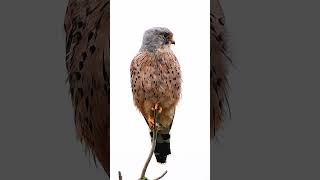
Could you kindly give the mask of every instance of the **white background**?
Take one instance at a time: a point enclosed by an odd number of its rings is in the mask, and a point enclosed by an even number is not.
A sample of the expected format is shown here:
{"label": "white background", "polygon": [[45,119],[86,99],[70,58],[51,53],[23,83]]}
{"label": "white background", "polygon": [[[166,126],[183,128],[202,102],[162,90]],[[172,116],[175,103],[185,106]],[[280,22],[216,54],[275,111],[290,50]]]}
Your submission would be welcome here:
{"label": "white background", "polygon": [[121,170],[124,180],[138,179],[150,149],[151,145],[148,127],[143,117],[133,104],[130,82],[130,64],[133,58],[138,52],[141,45],[144,31],[149,28],[157,26],[167,27],[173,32],[176,43],[172,48],[180,63],[182,74],[182,97],[176,109],[176,113],[171,132],[171,150],[172,154],[168,156],[166,164],[158,164],[153,156],[147,171],[147,177],[153,179],[160,175],[167,169],[167,175],[162,179],[199,179],[206,180],[210,178],[210,146],[209,133],[210,81],[209,61],[210,55],[209,48],[210,44],[209,29],[210,18],[209,13],[209,0],[197,1],[186,0],[182,1],[172,0],[118,0],[111,3],[111,55],[111,126],[111,180],[118,179],[117,172]]}

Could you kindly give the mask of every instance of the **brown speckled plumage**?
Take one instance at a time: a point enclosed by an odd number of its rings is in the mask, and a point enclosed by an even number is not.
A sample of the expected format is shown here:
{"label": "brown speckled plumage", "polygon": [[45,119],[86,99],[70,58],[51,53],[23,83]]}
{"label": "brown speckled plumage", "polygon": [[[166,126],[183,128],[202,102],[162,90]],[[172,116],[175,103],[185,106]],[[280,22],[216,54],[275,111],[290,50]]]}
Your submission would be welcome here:
{"label": "brown speckled plumage", "polygon": [[64,24],[66,35],[66,66],[68,73],[68,80],[70,87],[70,91],[72,103],[74,110],[74,119],[77,137],[85,146],[87,151],[93,156],[94,160],[97,158],[108,175],[110,162],[109,151],[110,146],[109,141],[109,108],[110,104],[109,97],[109,24],[109,0],[70,0],[66,12]]}
{"label": "brown speckled plumage", "polygon": [[[157,102],[162,108],[162,112],[158,116],[158,122],[161,126],[159,133],[160,135],[168,135],[171,127],[175,112],[175,108],[179,100],[181,92],[181,74],[179,62],[170,48],[170,44],[161,44],[161,43],[157,45],[158,40],[152,39],[151,43],[144,47],[145,40],[139,53],[134,58],[132,61],[130,70],[131,74],[131,84],[134,103],[147,121],[149,116],[153,116],[152,108],[153,108]],[[151,37],[158,36],[156,33],[149,36]],[[155,153],[157,150],[157,145],[159,149],[160,144],[157,144]],[[160,28],[160,33],[163,31]],[[161,139],[157,142],[160,143]],[[172,37],[172,33],[171,35],[170,40]]]}
{"label": "brown speckled plumage", "polygon": [[210,18],[211,24],[210,22],[211,29],[210,33],[211,40],[210,44],[211,48],[210,57],[211,61],[210,76],[211,76],[210,81],[211,92],[210,109],[211,133],[211,137],[214,137],[221,126],[225,114],[228,109],[229,111],[228,96],[228,76],[229,70],[228,66],[230,65],[231,61],[228,55],[228,50],[226,42],[226,33],[224,21],[224,16],[219,0],[214,0],[211,4]]}
{"label": "brown speckled plumage", "polygon": [[180,67],[178,62],[173,52],[169,49],[162,49],[155,53],[150,53],[146,51],[142,51],[136,56],[132,62],[131,69],[131,79],[133,95],[135,104],[144,116],[145,118],[150,113],[152,113],[151,109],[158,101],[163,109],[163,113],[159,114],[159,122],[162,124],[170,125],[173,119],[169,117],[165,118],[162,116],[169,110],[175,107],[179,99],[181,90],[181,76]]}

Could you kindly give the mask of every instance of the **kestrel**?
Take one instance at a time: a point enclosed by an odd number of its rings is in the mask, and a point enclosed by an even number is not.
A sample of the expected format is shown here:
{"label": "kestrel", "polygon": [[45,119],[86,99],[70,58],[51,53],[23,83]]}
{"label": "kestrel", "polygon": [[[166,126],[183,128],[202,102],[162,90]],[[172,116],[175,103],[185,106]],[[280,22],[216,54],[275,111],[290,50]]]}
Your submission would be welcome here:
{"label": "kestrel", "polygon": [[210,25],[211,29],[210,33],[210,48],[211,46],[210,57],[211,64],[210,71],[210,85],[211,89],[210,91],[211,95],[210,104],[211,108],[210,113],[211,123],[211,137],[214,137],[217,131],[221,127],[221,123],[226,110],[229,110],[230,115],[230,110],[228,100],[228,69],[228,65],[230,65],[231,61],[227,54],[226,34],[225,25],[225,21],[224,16],[219,0],[213,0],[213,3],[211,3],[210,20],[211,21]]}
{"label": "kestrel", "polygon": [[[145,31],[143,38],[142,45],[138,54],[134,58],[131,63],[130,71],[131,73],[131,85],[133,96],[133,100],[135,105],[142,114],[146,121],[150,129],[150,135],[153,136],[152,131],[155,125],[158,130],[158,135],[156,141],[156,145],[154,153],[158,163],[166,163],[167,155],[171,154],[170,145],[170,131],[175,113],[175,109],[180,97],[181,91],[181,74],[179,62],[170,47],[171,44],[175,44],[173,37],[173,33],[168,28],[160,27],[155,27]],[[157,124],[154,124],[154,111],[157,111]]]}
{"label": "kestrel", "polygon": [[80,0],[70,0],[66,12],[64,22],[64,26],[66,34],[66,66],[68,73],[68,80],[70,87],[71,98],[74,111],[74,119],[77,137],[85,146],[87,151],[93,155],[94,160],[98,159],[105,171],[109,175],[110,162],[109,125],[110,120],[109,111],[110,104],[109,79],[109,19],[109,0],[92,0],[88,1]]}

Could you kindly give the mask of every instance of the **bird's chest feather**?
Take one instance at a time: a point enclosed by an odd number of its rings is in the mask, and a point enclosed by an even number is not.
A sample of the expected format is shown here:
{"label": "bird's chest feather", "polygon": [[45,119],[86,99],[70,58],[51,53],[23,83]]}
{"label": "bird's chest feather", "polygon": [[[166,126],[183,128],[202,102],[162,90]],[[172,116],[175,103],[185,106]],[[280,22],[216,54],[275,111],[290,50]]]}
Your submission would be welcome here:
{"label": "bird's chest feather", "polygon": [[131,76],[132,90],[135,100],[137,104],[147,101],[149,101],[153,103],[157,102],[161,102],[165,104],[170,105],[176,104],[180,96],[181,88],[181,76],[180,67],[176,57],[171,51],[166,52],[150,53],[143,53],[138,55],[132,65],[131,70]]}
{"label": "bird's chest feather", "polygon": [[178,62],[174,55],[169,53],[159,53],[157,54],[156,54],[146,62],[142,68],[146,75],[142,83],[146,84],[146,90],[152,93],[157,96],[166,96],[171,95],[172,91],[176,91],[174,87],[176,87],[180,86],[181,77],[180,76],[180,67]]}

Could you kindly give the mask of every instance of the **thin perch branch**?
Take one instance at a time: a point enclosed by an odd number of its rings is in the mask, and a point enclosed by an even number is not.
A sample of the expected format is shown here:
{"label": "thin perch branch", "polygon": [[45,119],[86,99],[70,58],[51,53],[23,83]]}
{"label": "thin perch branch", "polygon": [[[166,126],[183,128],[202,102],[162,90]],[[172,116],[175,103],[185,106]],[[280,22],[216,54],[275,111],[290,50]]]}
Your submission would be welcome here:
{"label": "thin perch branch", "polygon": [[163,177],[164,177],[167,172],[166,170],[161,176],[153,180],[159,180]]}
{"label": "thin perch branch", "polygon": [[156,128],[157,122],[157,113],[155,109],[154,111],[154,123],[153,134],[152,143],[152,147],[150,151],[149,155],[146,162],[145,163],[144,167],[141,174],[140,179],[143,179],[145,176],[146,171],[152,157],[153,153],[155,149],[157,136],[157,132]]}
{"label": "thin perch branch", "polygon": [[[140,177],[139,180],[148,180],[145,176],[146,171],[152,157],[153,153],[155,149],[157,136],[158,131],[156,130],[157,124],[157,110],[155,107],[154,114],[154,126],[153,130],[152,145],[149,155],[146,162],[145,163],[145,164]],[[167,171],[165,171],[161,176],[153,180],[159,180],[167,174]],[[118,172],[119,176],[119,180],[122,180],[121,172],[119,170]]]}

